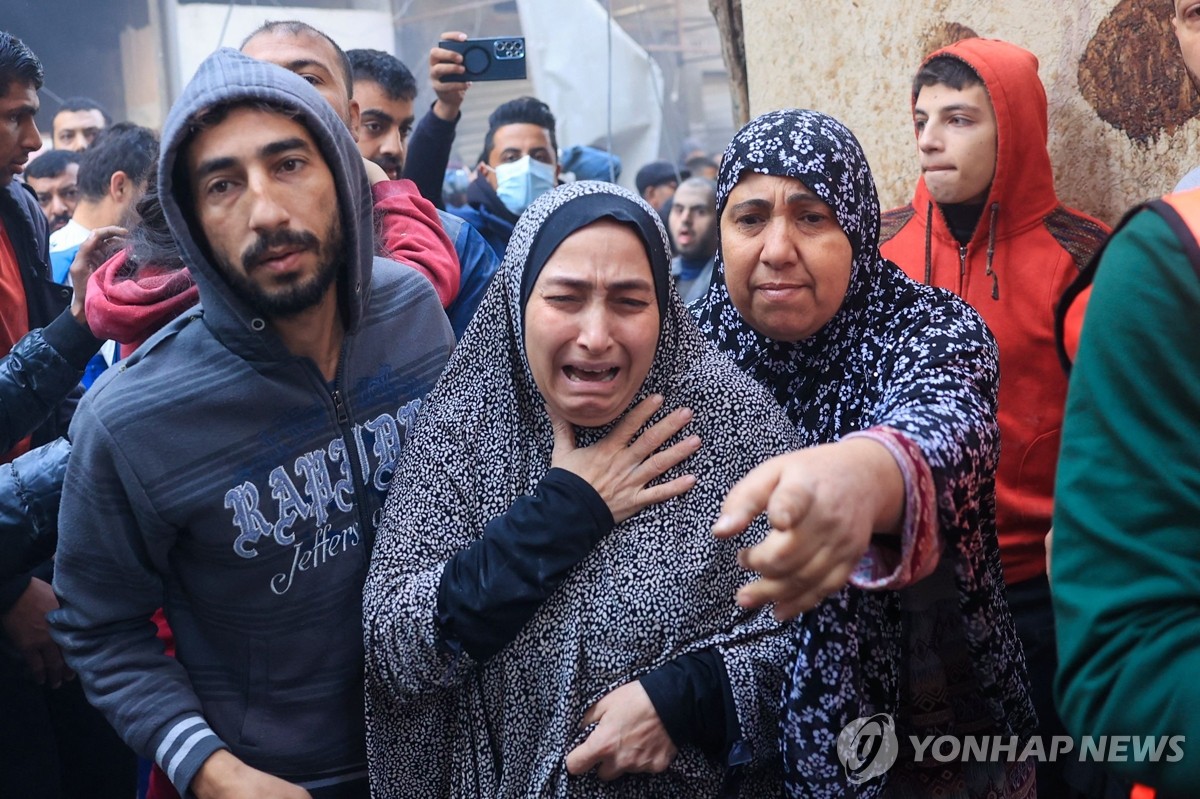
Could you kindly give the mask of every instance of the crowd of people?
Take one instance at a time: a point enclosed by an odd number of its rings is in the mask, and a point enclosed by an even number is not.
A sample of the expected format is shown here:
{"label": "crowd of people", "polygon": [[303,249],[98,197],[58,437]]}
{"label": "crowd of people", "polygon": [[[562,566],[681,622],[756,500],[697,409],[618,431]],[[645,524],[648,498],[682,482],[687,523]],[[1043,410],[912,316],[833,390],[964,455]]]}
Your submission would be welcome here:
{"label": "crowd of people", "polygon": [[[1193,548],[1200,468],[1195,453],[1200,354],[1190,315],[1200,306],[1200,189],[1135,207],[1116,229],[1058,201],[1047,143],[1050,110],[1035,55],[1012,43],[971,37],[931,53],[913,70],[914,192],[906,206],[883,211],[864,151],[846,125],[818,110],[781,109],[749,121],[718,157],[689,145],[680,159],[641,165],[632,191],[618,186],[620,159],[596,147],[557,141],[552,108],[528,96],[495,107],[470,178],[449,181],[456,128],[469,93],[459,53],[434,45],[427,66],[437,100],[418,120],[414,74],[392,53],[348,49],[305,22],[280,21],[210,55],[183,89],[159,132],[113,118],[95,101],[72,97],[55,112],[48,150],[35,124],[45,70],[20,39],[0,31],[0,547],[0,795],[28,797],[355,799],[359,797],[923,797],[1096,799],[1189,796],[1200,786],[1190,626],[1199,592]],[[1096,762],[1042,757],[923,759],[916,742],[941,737],[1045,742],[1100,735],[1183,736],[1183,758]],[[1200,71],[1200,9],[1174,0],[1172,21],[1189,75]]]}

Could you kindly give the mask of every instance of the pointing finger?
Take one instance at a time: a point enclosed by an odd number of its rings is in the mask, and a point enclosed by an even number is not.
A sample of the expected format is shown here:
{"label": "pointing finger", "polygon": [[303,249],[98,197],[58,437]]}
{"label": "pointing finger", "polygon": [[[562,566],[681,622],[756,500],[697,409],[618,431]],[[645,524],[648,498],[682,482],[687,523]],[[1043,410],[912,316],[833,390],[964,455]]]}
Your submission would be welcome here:
{"label": "pointing finger", "polygon": [[713,534],[721,538],[730,537],[744,530],[749,523],[766,508],[768,501],[778,482],[782,468],[777,457],[760,465],[751,471],[731,489],[722,505],[721,513],[712,528]]}

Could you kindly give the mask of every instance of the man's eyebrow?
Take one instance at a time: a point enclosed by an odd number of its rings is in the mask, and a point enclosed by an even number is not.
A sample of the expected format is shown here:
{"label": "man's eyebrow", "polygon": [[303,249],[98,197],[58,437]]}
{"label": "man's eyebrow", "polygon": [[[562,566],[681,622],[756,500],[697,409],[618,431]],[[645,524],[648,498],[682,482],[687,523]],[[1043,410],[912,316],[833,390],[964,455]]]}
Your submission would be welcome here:
{"label": "man's eyebrow", "polygon": [[[260,148],[258,154],[259,158],[268,158],[283,152],[294,150],[311,151],[312,147],[309,142],[300,137],[292,137],[268,143]],[[213,173],[236,166],[237,159],[230,157],[216,157],[202,162],[198,165],[193,179],[198,182]]]}
{"label": "man's eyebrow", "polygon": [[295,72],[308,68],[318,68],[325,73],[331,76],[332,72],[319,61],[312,59],[297,59],[287,63],[285,67],[288,71]]}
{"label": "man's eyebrow", "polygon": [[[977,112],[981,111],[981,107],[970,103],[956,103],[942,107],[937,111],[942,114],[955,113],[966,111],[969,112]],[[914,107],[914,114],[928,115],[928,112],[919,107]]]}
{"label": "man's eyebrow", "polygon": [[197,167],[193,180],[199,182],[211,174],[220,171],[233,167],[237,163],[235,159],[231,157],[220,157],[206,160],[200,163]]}
{"label": "man's eyebrow", "polygon": [[269,143],[260,148],[259,153],[259,158],[268,158],[283,152],[294,150],[312,151],[312,148],[309,142],[300,137],[292,137],[287,139],[279,140]]}
{"label": "man's eyebrow", "polygon": [[393,116],[379,109],[366,109],[361,111],[360,118],[367,118],[387,124],[392,124],[396,121]]}

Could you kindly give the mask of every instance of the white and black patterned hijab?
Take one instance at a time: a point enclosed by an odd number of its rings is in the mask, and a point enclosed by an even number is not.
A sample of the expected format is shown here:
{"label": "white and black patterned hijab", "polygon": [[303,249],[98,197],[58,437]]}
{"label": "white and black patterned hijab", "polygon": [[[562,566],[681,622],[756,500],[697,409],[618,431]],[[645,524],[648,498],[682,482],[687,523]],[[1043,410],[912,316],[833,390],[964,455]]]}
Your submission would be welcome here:
{"label": "white and black patterned hijab", "polygon": [[[686,748],[666,775],[633,775],[610,785],[593,777],[567,778],[563,757],[580,739],[579,721],[589,705],[613,689],[685,653],[711,647],[722,648],[744,734],[763,758],[763,775],[776,774],[778,694],[786,637],[767,612],[745,612],[735,604],[735,591],[752,577],[735,562],[738,548],[765,535],[765,522],[759,519],[741,541],[717,541],[709,531],[729,488],[761,461],[795,447],[795,427],[765,390],[705,339],[669,281],[667,236],[653,208],[627,190],[601,181],[568,184],[540,197],[519,219],[500,269],[419,418],[390,490],[364,594],[367,639],[367,710],[373,786],[385,796],[505,795],[594,796],[623,791],[625,796],[686,797],[715,794],[724,772],[694,748]],[[696,432],[703,442],[700,451],[663,475],[664,480],[692,472],[699,480],[686,494],[643,511],[617,525],[540,607],[510,644],[484,663],[448,658],[435,644],[435,600],[445,562],[483,535],[487,524],[536,489],[550,467],[553,436],[546,405],[532,377],[524,344],[523,309],[538,272],[561,241],[587,223],[610,218],[631,226],[647,249],[662,315],[654,361],[632,405],[654,391],[665,397],[655,421],[681,405],[694,409],[694,419],[679,437]],[[600,428],[575,428],[579,447],[595,442],[617,423]]]}
{"label": "white and black patterned hijab", "polygon": [[773,340],[751,328],[732,303],[725,280],[725,268],[720,247],[710,291],[699,307],[700,325],[721,350],[729,352],[742,367],[770,389],[800,427],[806,444],[832,440],[851,430],[862,429],[870,402],[861,379],[864,365],[873,362],[881,349],[868,334],[875,316],[892,313],[904,301],[891,279],[899,272],[878,253],[880,205],[868,162],[854,135],[840,121],[819,112],[807,110],[782,110],[760,116],[741,129],[724,152],[718,180],[717,217],[721,218],[731,192],[745,172],[796,178],[831,207],[852,246],[853,260],[848,289],[839,312],[812,336],[795,343]]}

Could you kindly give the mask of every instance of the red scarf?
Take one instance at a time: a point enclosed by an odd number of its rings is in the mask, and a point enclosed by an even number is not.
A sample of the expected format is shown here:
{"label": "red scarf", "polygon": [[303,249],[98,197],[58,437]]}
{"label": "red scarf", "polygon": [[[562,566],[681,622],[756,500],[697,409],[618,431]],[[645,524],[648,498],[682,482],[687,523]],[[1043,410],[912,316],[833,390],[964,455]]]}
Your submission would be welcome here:
{"label": "red scarf", "polygon": [[121,344],[121,354],[124,358],[166,323],[198,302],[199,292],[187,269],[170,270],[151,264],[134,268],[128,262],[128,250],[123,250],[112,257],[93,273],[89,280],[85,309],[89,324],[96,337],[114,340]]}

